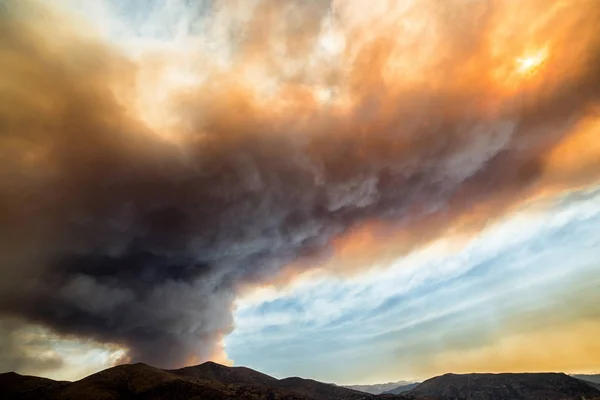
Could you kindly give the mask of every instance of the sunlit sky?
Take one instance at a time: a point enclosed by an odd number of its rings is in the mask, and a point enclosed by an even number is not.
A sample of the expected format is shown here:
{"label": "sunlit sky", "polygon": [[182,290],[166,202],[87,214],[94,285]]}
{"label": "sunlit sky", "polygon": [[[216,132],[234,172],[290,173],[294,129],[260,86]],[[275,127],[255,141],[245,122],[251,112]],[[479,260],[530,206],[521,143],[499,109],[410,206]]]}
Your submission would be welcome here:
{"label": "sunlit sky", "polygon": [[533,203],[486,229],[464,247],[457,248],[448,241],[440,240],[388,265],[379,266],[371,272],[352,279],[338,279],[330,277],[311,277],[284,290],[266,289],[254,298],[239,300],[236,312],[236,330],[226,340],[228,354],[237,362],[280,376],[297,374],[343,383],[370,383],[409,379],[421,379],[448,371],[460,372],[483,371],[593,371],[598,369],[600,347],[596,339],[600,333],[600,292],[600,189],[589,189],[566,194],[541,204]]}
{"label": "sunlit sky", "polygon": [[0,109],[0,126],[15,136],[0,142],[8,173],[0,175],[0,195],[6,195],[6,226],[23,227],[15,233],[0,228],[0,318],[0,370],[74,380],[124,361],[142,361],[170,368],[209,360],[253,368],[276,377],[300,376],[338,384],[370,384],[402,380],[420,380],[443,373],[549,371],[588,373],[600,371],[600,158],[599,80],[594,76],[600,41],[594,25],[592,0],[447,0],[382,2],[322,0],[302,1],[66,0],[0,4],[0,15],[11,33],[0,39],[0,55],[11,62],[0,68],[0,82],[21,97]]}

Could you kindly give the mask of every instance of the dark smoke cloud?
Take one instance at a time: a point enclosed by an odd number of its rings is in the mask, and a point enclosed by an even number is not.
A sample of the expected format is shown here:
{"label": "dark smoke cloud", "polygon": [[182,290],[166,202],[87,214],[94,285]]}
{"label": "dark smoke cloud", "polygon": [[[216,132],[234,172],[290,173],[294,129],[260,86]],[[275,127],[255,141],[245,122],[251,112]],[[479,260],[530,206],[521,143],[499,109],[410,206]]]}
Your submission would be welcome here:
{"label": "dark smoke cloud", "polygon": [[[597,41],[586,38],[584,50],[571,62],[576,68],[560,80],[551,80],[534,94],[504,101],[479,74],[459,71],[470,59],[481,60],[484,69],[485,33],[494,20],[493,8],[463,33],[448,27],[448,52],[430,87],[390,88],[380,76],[393,39],[384,36],[360,46],[349,71],[327,64],[320,73],[355,99],[350,111],[338,112],[306,108],[302,91],[285,92],[292,105],[282,111],[277,100],[268,103],[235,79],[235,73],[217,75],[201,86],[178,94],[174,111],[187,135],[176,144],[155,134],[115,99],[115,90],[132,88],[138,66],[96,39],[60,30],[50,14],[32,24],[28,11],[2,4],[0,16],[0,85],[0,150],[3,162],[0,180],[0,313],[50,327],[60,334],[72,334],[127,346],[131,359],[165,367],[181,366],[191,357],[209,359],[220,339],[233,329],[232,304],[241,287],[274,279],[283,266],[302,260],[324,260],[331,252],[330,242],[352,229],[377,220],[413,232],[410,246],[430,239],[477,205],[492,204],[481,219],[493,218],[519,199],[541,178],[545,154],[569,134],[571,126],[597,102],[600,86]],[[289,59],[278,66],[270,42],[276,34],[265,21],[283,18],[277,2],[263,2],[266,8],[240,32],[238,64],[270,61],[267,71],[278,71],[304,55],[291,50],[308,48],[328,8],[311,7],[304,16],[313,23],[306,35],[293,30],[284,32]],[[577,11],[562,35],[573,34],[575,25],[593,27],[598,13]],[[284,79],[301,87],[316,74],[300,69]],[[490,114],[484,102],[489,98],[500,106]],[[482,37],[463,45],[463,36]]]}

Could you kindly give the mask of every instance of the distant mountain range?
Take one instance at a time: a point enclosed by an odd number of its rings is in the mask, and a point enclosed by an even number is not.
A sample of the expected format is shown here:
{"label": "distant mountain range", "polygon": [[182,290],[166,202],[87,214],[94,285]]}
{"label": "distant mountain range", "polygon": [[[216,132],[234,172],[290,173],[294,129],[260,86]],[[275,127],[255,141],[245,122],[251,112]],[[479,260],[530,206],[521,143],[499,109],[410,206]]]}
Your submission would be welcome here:
{"label": "distant mountain range", "polygon": [[382,393],[384,394],[399,394],[407,392],[412,390],[416,388],[420,383],[419,382],[415,382],[413,383],[401,385],[391,390],[389,390],[385,392]]}
{"label": "distant mountain range", "polygon": [[348,388],[297,377],[277,379],[245,367],[228,367],[210,362],[201,365],[174,370],[163,370],[139,363],[113,367],[74,382],[58,381],[37,377],[20,375],[13,372],[0,374],[0,399],[13,400],[164,400],[231,400],[235,399],[250,400],[460,400],[600,400],[600,391],[585,381],[560,373],[532,374],[474,374],[462,375],[448,374],[430,379],[400,394],[370,394]]}
{"label": "distant mountain range", "polygon": [[248,368],[240,367],[227,367],[210,361],[201,365],[174,370],[163,370],[140,363],[113,367],[74,382],[55,381],[43,378],[27,376],[11,373],[0,374],[0,399],[29,400],[80,400],[84,399],[103,400],[123,400],[127,399],[154,400],[204,399],[217,400],[233,399],[252,400],[335,400],[339,399],[360,400],[370,395],[335,385],[294,377],[279,380]]}
{"label": "distant mountain range", "polygon": [[600,384],[600,374],[577,374],[575,375],[570,375],[572,376],[578,379],[579,379]]}
{"label": "distant mountain range", "polygon": [[576,378],[587,382],[593,386],[598,389],[600,389],[600,374],[580,374],[576,375],[571,375]]}
{"label": "distant mountain range", "polygon": [[414,385],[416,381],[398,381],[396,382],[391,382],[378,384],[366,385],[344,385],[343,387],[367,393],[374,394],[378,394],[390,392],[401,387],[404,387],[408,385]]}

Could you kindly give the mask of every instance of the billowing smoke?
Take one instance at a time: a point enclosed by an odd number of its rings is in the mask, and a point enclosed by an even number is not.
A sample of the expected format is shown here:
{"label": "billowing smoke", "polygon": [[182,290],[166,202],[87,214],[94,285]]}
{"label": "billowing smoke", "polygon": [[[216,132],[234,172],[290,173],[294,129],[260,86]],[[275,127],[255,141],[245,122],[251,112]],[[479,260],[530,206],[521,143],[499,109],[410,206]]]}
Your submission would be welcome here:
{"label": "billowing smoke", "polygon": [[351,231],[374,223],[407,233],[407,243],[396,243],[400,250],[435,238],[460,218],[476,213],[480,224],[530,196],[543,174],[546,157],[597,104],[600,87],[598,27],[600,9],[594,1],[504,1],[432,0],[370,6],[372,2],[278,1],[214,2],[189,19],[176,34],[184,48],[141,44],[135,57],[104,38],[36,3],[10,1],[0,4],[0,155],[0,313],[47,326],[58,332],[127,346],[130,358],[168,368],[214,356],[223,337],[233,329],[232,306],[241,288],[274,280],[284,266],[317,264],[335,256],[331,242],[342,240]]}

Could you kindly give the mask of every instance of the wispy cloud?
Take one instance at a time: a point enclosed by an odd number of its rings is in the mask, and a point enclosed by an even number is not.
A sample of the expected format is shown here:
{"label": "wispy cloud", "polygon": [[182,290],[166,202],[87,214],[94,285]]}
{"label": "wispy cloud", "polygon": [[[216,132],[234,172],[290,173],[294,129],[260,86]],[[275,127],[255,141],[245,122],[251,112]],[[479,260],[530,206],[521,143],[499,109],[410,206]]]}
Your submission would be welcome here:
{"label": "wispy cloud", "polygon": [[[283,375],[298,374],[347,383],[365,381],[365,369],[374,381],[427,376],[444,368],[454,368],[459,364],[437,362],[432,366],[432,360],[454,351],[476,352],[481,346],[502,346],[501,337],[520,334],[531,324],[550,331],[557,322],[570,323],[590,318],[590,312],[600,313],[589,301],[598,301],[600,226],[600,190],[572,192],[541,204],[532,204],[482,232],[460,251],[452,253],[452,247],[438,242],[393,263],[386,269],[352,281],[328,276],[287,290],[262,303],[240,301],[235,315],[236,329],[227,341],[230,354],[239,362]],[[464,362],[461,369],[496,370],[509,367],[506,362],[495,364],[494,358],[481,356],[475,363]],[[589,346],[590,336],[581,336],[581,346]],[[535,361],[519,365],[535,369]],[[522,357],[527,360],[528,354],[523,349]],[[270,358],[260,357],[268,351]],[[318,360],[317,366],[307,361]]]}

